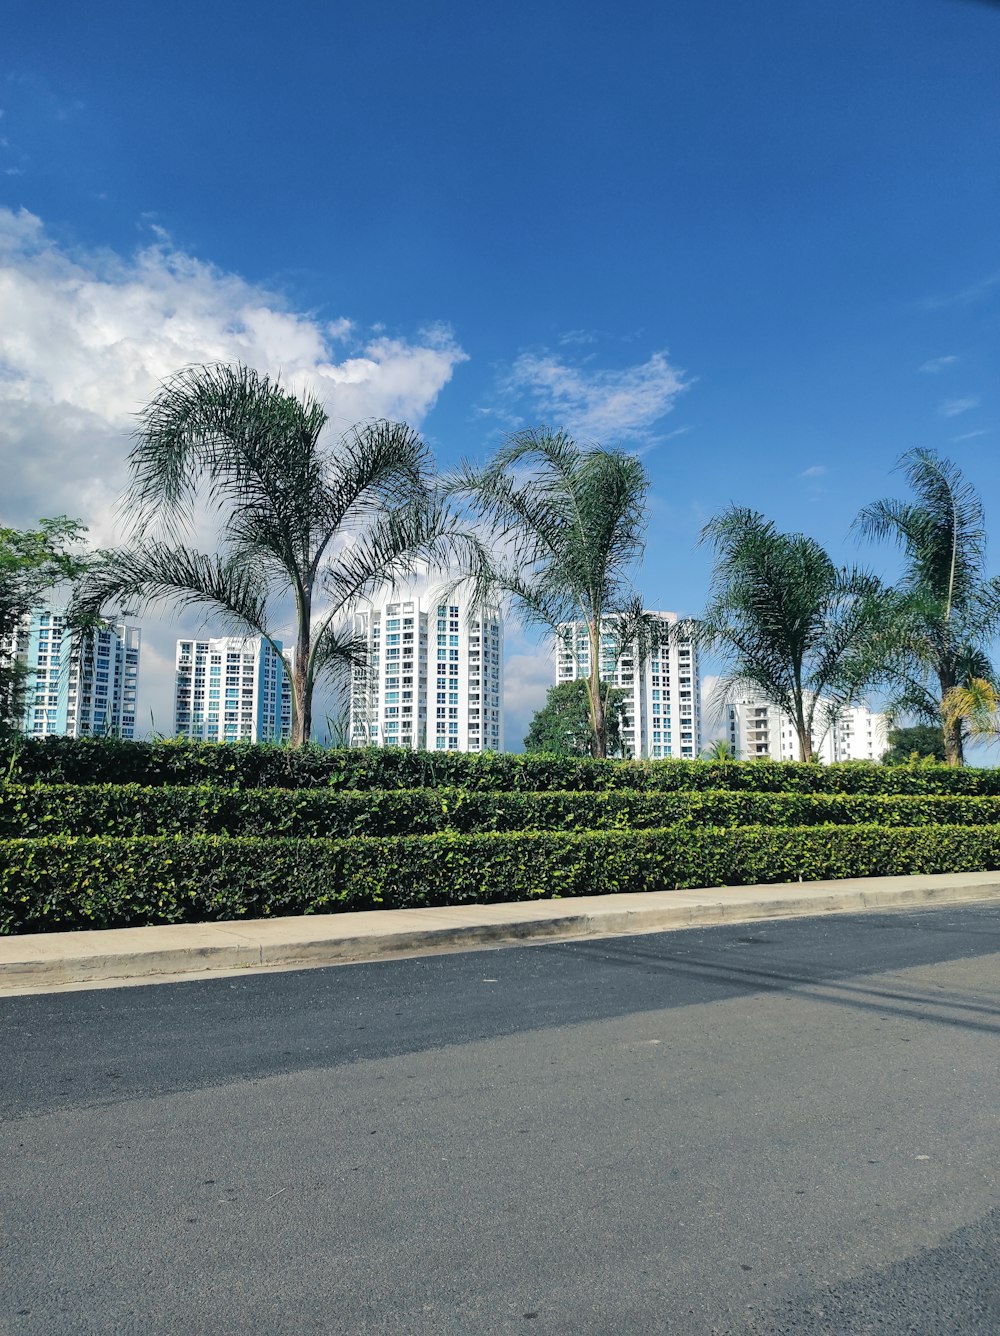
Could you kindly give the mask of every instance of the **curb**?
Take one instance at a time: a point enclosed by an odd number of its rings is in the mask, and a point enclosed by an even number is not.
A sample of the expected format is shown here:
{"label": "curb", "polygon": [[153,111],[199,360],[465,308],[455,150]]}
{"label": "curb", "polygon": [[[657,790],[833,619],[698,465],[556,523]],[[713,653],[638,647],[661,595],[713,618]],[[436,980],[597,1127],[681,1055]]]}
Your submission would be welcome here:
{"label": "curb", "polygon": [[1000,872],[874,878],[814,883],[656,892],[494,905],[371,911],[229,922],[35,934],[0,938],[0,995],[79,984],[124,982],[165,976],[194,978],[207,972],[330,965],[444,951],[483,948],[535,941],[636,934],[768,919],[1000,900]]}

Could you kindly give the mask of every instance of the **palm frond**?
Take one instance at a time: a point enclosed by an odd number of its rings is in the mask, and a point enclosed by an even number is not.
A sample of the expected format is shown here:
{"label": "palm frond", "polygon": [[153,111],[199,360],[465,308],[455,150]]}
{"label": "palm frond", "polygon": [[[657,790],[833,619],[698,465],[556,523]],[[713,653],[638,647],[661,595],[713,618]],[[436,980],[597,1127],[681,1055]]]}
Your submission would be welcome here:
{"label": "palm frond", "polygon": [[981,581],[986,547],[985,519],[981,499],[956,464],[930,449],[913,449],[902,456],[897,464],[914,494],[914,501],[880,500],[862,509],[853,528],[865,538],[895,541],[907,557],[905,584],[910,589],[924,588],[933,591],[949,612],[952,607],[960,607]]}
{"label": "palm frond", "polygon": [[187,366],[162,384],[159,392],[140,414],[136,441],[129,456],[130,484],[126,502],[134,533],[145,533],[156,520],[174,534],[187,523],[196,500],[202,489],[210,505],[221,511],[248,509],[280,513],[289,507],[302,514],[320,481],[316,460],[316,444],[327,417],[321,405],[311,396],[295,397],[276,382],[244,365]]}
{"label": "palm frond", "polygon": [[108,606],[128,604],[138,615],[144,609],[168,602],[183,607],[196,607],[213,614],[234,630],[265,636],[271,643],[266,585],[255,562],[244,555],[228,558],[201,553],[185,546],[153,542],[141,548],[129,548],[102,553],[100,559],[76,586],[70,609],[71,618],[99,617]]}
{"label": "palm frond", "polygon": [[387,511],[350,539],[321,572],[320,584],[334,618],[384,587],[416,574],[431,575],[458,570],[473,584],[488,564],[488,557],[476,535],[468,530],[447,502],[439,500],[427,504],[417,503]]}
{"label": "palm frond", "polygon": [[467,497],[478,520],[486,525],[494,548],[513,550],[512,560],[496,563],[500,569],[516,567],[536,591],[535,604],[558,607],[559,615],[593,618],[625,602],[630,595],[630,578],[642,554],[646,521],[645,502],[647,478],[640,460],[622,452],[595,447],[581,448],[568,435],[540,429],[516,434],[482,471],[466,465],[450,480],[453,493]]}

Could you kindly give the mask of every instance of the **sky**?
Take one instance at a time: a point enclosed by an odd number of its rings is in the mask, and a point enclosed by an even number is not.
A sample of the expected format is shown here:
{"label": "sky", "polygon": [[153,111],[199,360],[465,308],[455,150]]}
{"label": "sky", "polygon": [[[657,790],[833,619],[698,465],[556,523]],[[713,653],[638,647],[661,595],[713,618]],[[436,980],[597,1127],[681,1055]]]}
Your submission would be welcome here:
{"label": "sky", "polygon": [[[61,511],[87,522],[95,543],[115,542],[133,416],[167,374],[190,362],[240,359],[321,394],[336,429],[373,414],[404,418],[425,433],[441,467],[488,455],[514,428],[543,423],[641,453],[650,477],[648,545],[636,580],[648,606],[694,613],[705,603],[710,561],[697,536],[708,517],[734,501],[820,539],[835,558],[893,572],[893,554],[855,548],[848,526],[865,501],[901,490],[892,466],[904,449],[933,446],[966,470],[998,524],[1000,400],[1000,6],[968,0],[639,0],[626,6],[545,0],[491,7],[435,1],[276,5],[176,0],[168,8],[7,0],[0,58],[0,523],[24,525]],[[544,646],[508,627],[507,744],[516,746],[553,675]],[[201,626],[191,617],[145,620],[140,710],[169,731],[174,639]]]}

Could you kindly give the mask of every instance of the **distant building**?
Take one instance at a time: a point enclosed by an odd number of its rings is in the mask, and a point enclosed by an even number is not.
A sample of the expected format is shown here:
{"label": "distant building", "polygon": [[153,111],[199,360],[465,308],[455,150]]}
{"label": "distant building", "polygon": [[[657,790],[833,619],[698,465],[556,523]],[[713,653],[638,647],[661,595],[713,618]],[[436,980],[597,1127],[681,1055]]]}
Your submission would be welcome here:
{"label": "distant building", "polygon": [[[668,643],[654,650],[642,662],[636,646],[629,646],[616,664],[614,658],[616,639],[610,626],[604,629],[601,640],[601,679],[620,689],[625,696],[627,724],[621,733],[627,753],[636,759],[693,758],[699,754],[701,733],[700,680],[697,647],[690,637],[675,632]],[[557,683],[590,677],[590,649],[586,622],[565,623],[555,638]],[[652,614],[668,627],[675,628],[683,623],[676,612],[660,611]]]}
{"label": "distant building", "polygon": [[90,735],[133,738],[135,734],[138,677],[141,643],[140,627],[123,623],[85,634],[76,646],[66,624],[65,607],[40,607],[24,617],[11,636],[0,637],[0,659],[19,661],[27,670],[23,729],[31,737],[62,735],[73,737]]}
{"label": "distant building", "polygon": [[395,590],[390,597],[355,613],[354,634],[366,644],[366,664],[354,670],[350,703],[349,737],[352,746],[383,745],[443,751],[501,751],[504,747],[503,694],[503,625],[497,611],[472,614],[466,601],[455,596],[443,601]]}
{"label": "distant building", "polygon": [[291,688],[281,655],[263,637],[235,636],[206,639],[180,639],[176,643],[174,732],[177,736],[201,741],[232,742],[284,741],[291,737],[292,713]]}
{"label": "distant building", "polygon": [[[792,717],[777,707],[748,694],[725,702],[724,715],[727,738],[741,759],[799,760],[799,747]],[[817,710],[812,742],[817,757],[825,763],[859,760],[879,761],[888,747],[888,728],[885,715],[873,712],[863,705],[835,709],[831,703],[821,701]]]}
{"label": "distant building", "polygon": [[888,734],[889,728],[886,716],[882,713],[873,712],[863,705],[843,709],[839,713],[832,727],[835,754],[838,761],[864,760],[879,761],[889,748]]}

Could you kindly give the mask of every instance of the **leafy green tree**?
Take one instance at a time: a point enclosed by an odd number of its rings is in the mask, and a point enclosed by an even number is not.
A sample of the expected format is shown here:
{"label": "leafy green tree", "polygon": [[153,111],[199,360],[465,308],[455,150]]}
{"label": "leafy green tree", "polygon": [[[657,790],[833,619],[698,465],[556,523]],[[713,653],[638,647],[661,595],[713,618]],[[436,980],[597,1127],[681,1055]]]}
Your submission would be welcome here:
{"label": "leafy green tree", "polygon": [[[293,745],[302,746],[311,735],[314,687],[322,679],[350,669],[364,654],[350,627],[350,613],[358,602],[415,571],[431,572],[474,561],[477,545],[434,491],[429,451],[410,426],[380,420],[354,426],[330,446],[323,443],[328,414],[312,395],[295,396],[275,381],[243,365],[190,366],[171,377],[141,414],[136,443],[129,457],[131,477],[125,508],[134,518],[127,546],[104,554],[81,590],[79,607],[97,612],[109,601],[127,599],[140,607],[163,602],[202,609],[235,631],[263,636],[274,648],[281,624],[290,619],[295,626],[292,668]],[[183,540],[202,502],[217,519],[221,552],[206,554]]]}
{"label": "leafy green tree", "polygon": [[883,499],[863,508],[854,526],[865,539],[894,541],[904,554],[904,572],[878,644],[878,666],[892,694],[889,713],[914,715],[930,725],[943,726],[945,757],[950,765],[963,764],[967,725],[960,711],[945,718],[948,695],[957,688],[969,688],[975,680],[996,680],[987,647],[1000,625],[1000,579],[985,576],[986,527],[981,499],[955,464],[929,449],[915,449],[903,455],[898,464],[913,493],[913,500]]}
{"label": "leafy green tree", "polygon": [[[79,579],[88,566],[88,557],[81,546],[87,529],[76,521],[62,516],[40,520],[36,529],[21,530],[0,526],[0,638],[9,637],[15,632],[22,618],[43,601],[54,587]],[[7,738],[21,730],[28,671],[15,659],[0,660],[0,738]]]}
{"label": "leafy green tree", "polygon": [[466,497],[479,520],[489,528],[494,559],[482,572],[482,596],[512,602],[524,621],[558,638],[566,651],[577,657],[575,637],[567,628],[582,623],[588,647],[585,679],[594,757],[608,755],[608,727],[605,686],[627,649],[642,657],[664,633],[661,623],[645,612],[631,582],[643,550],[647,522],[645,500],[649,481],[640,459],[622,451],[577,445],[566,433],[540,429],[516,433],[483,470],[466,465],[452,481],[453,492]]}
{"label": "leafy green tree", "polygon": [[[594,741],[588,684],[581,678],[549,687],[545,705],[535,713],[524,741],[525,752],[581,757],[594,755]],[[625,754],[622,731],[628,724],[625,695],[622,691],[605,683],[602,687],[606,733],[606,752],[609,757],[620,757]]]}
{"label": "leafy green tree", "polygon": [[943,762],[945,758],[944,736],[942,727],[926,724],[891,728],[888,734],[889,749],[880,758],[884,764],[894,765],[905,764],[914,756],[921,758],[930,758]]}
{"label": "leafy green tree", "polygon": [[715,557],[710,602],[696,631],[702,643],[719,651],[725,664],[718,694],[745,689],[785,711],[794,723],[801,761],[814,760],[813,738],[829,727],[836,710],[860,696],[871,670],[867,657],[871,640],[877,636],[884,613],[883,592],[876,577],[857,569],[837,568],[818,542],[801,534],[783,534],[759,513],[733,506],[710,521],[702,531],[702,540],[714,547]]}

